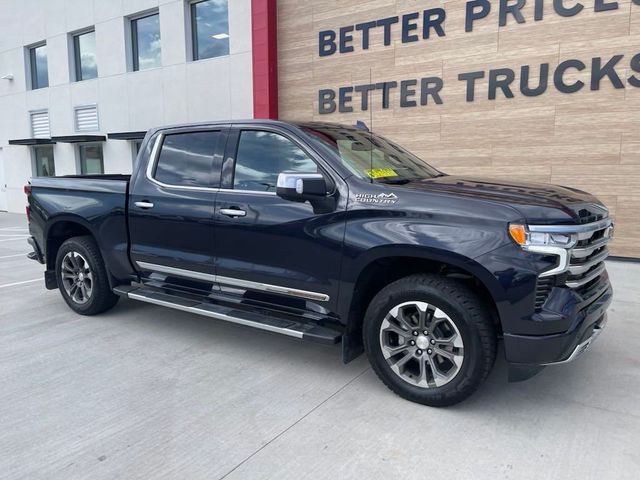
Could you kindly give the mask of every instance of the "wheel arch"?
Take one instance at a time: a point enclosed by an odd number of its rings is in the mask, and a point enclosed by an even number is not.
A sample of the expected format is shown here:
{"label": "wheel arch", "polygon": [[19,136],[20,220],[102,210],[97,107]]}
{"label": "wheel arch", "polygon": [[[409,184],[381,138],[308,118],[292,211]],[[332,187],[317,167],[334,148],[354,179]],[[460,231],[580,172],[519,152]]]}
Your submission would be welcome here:
{"label": "wheel arch", "polygon": [[48,222],[47,227],[44,233],[45,243],[45,260],[47,270],[55,270],[55,265],[56,257],[60,247],[64,242],[70,238],[81,236],[90,236],[99,244],[98,240],[89,223],[81,217],[73,215],[65,215],[56,217]]}
{"label": "wheel arch", "polygon": [[355,269],[355,275],[344,289],[350,292],[349,297],[341,300],[344,310],[340,315],[347,320],[342,346],[343,362],[347,363],[363,353],[362,326],[366,309],[375,295],[387,285],[401,278],[418,273],[434,273],[458,280],[472,287],[486,304],[493,317],[498,333],[502,331],[498,307],[498,303],[504,299],[504,291],[495,277],[481,265],[470,258],[452,252],[433,249],[410,247],[384,247],[372,249],[365,260],[360,263],[361,267]]}

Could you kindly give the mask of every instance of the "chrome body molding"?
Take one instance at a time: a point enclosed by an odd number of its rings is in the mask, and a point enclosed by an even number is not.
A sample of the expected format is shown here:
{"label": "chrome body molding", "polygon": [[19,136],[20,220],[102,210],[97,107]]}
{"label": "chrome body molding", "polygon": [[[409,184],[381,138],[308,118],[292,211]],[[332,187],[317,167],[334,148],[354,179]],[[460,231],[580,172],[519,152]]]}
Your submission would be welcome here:
{"label": "chrome body molding", "polygon": [[235,287],[285,295],[300,298],[311,300],[326,302],[330,300],[330,296],[322,293],[314,292],[298,289],[234,278],[221,276],[188,270],[145,262],[136,261],[136,264],[142,269],[181,277],[226,285]]}
{"label": "chrome body molding", "polygon": [[216,282],[225,285],[262,291],[266,292],[286,295],[296,297],[325,302],[330,300],[330,296],[325,294],[286,287],[274,285],[227,277],[220,276],[216,276]]}
{"label": "chrome body molding", "polygon": [[215,275],[172,267],[145,262],[137,261],[136,263],[141,269],[150,270],[154,272],[167,274],[190,279],[200,280],[208,282],[216,283],[216,277]]}

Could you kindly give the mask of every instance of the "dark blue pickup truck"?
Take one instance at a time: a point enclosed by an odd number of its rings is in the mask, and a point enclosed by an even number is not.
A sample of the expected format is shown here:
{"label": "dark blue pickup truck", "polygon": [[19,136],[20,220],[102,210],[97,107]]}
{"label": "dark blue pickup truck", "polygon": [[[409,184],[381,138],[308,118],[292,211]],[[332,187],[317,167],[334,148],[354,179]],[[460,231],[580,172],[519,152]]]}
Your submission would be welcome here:
{"label": "dark blue pickup truck", "polygon": [[526,184],[444,175],[390,140],[369,132],[366,126],[266,121],[200,123],[149,130],[131,175],[112,175],[35,178],[26,186],[33,258],[46,265],[46,288],[58,288],[67,304],[78,314],[94,315],[113,307],[120,296],[315,342],[332,344],[340,342],[345,363],[366,351],[373,368],[389,389],[410,400],[432,406],[451,405],[469,396],[488,375],[495,361],[497,342],[502,338],[512,380],[527,379],[546,365],[569,362],[582,353],[604,327],[612,293],[604,263],[614,228],[606,208],[595,197],[575,189],[539,184]]}

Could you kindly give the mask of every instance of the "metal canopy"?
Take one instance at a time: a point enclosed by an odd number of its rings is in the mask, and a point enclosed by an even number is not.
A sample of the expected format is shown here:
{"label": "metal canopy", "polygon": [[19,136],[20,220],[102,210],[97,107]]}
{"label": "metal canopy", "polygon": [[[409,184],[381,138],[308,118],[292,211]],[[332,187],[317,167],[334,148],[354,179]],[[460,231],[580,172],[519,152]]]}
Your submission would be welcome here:
{"label": "metal canopy", "polygon": [[26,146],[41,145],[51,145],[57,142],[50,138],[29,138],[27,139],[19,139],[9,140],[8,143],[10,145],[22,145]]}
{"label": "metal canopy", "polygon": [[106,140],[106,136],[102,135],[72,135],[70,136],[56,136],[51,138],[52,141],[63,143],[78,143],[99,142],[103,142]]}
{"label": "metal canopy", "polygon": [[118,140],[142,140],[146,134],[146,131],[130,131],[128,132],[123,132],[109,133],[108,136],[109,139]]}

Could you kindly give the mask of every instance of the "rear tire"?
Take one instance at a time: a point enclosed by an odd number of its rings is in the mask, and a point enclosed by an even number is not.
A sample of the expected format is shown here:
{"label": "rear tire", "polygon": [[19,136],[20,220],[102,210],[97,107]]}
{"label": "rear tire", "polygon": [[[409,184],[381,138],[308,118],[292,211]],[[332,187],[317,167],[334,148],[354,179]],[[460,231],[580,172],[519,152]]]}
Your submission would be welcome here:
{"label": "rear tire", "polygon": [[472,394],[488,376],[496,358],[497,340],[493,320],[486,306],[478,296],[463,283],[428,273],[406,277],[388,285],[375,296],[366,311],[363,328],[364,344],[372,368],[387,387],[400,396],[413,402],[436,407],[448,406],[461,402]]}
{"label": "rear tire", "polygon": [[98,247],[94,239],[89,236],[80,236],[66,240],[61,246],[57,254],[55,267],[58,286],[64,300],[72,310],[81,315],[95,315],[111,309],[118,301],[119,297],[112,292],[109,283],[106,268]]}

